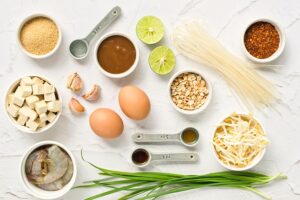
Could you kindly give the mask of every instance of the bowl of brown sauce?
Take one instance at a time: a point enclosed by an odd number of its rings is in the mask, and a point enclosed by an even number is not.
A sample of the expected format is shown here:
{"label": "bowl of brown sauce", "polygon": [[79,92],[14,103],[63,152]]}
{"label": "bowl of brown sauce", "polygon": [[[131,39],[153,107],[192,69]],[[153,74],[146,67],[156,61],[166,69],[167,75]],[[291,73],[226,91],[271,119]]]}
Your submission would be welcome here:
{"label": "bowl of brown sauce", "polygon": [[117,33],[113,32],[115,33],[110,33],[105,35],[101,38],[97,42],[95,50],[95,54],[96,62],[101,72],[105,75],[111,78],[122,78],[127,76],[133,72],[137,66],[139,59],[139,51],[136,45],[130,37],[123,33]]}

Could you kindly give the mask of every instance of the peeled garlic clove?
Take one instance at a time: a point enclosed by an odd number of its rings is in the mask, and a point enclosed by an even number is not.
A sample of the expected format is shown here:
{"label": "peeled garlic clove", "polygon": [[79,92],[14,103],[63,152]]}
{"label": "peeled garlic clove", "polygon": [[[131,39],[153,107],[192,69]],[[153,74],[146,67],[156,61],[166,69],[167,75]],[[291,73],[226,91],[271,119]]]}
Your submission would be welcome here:
{"label": "peeled garlic clove", "polygon": [[85,107],[76,99],[72,97],[69,103],[69,108],[72,112],[77,113],[81,113],[85,111]]}
{"label": "peeled garlic clove", "polygon": [[91,90],[85,94],[81,96],[86,100],[89,101],[95,101],[99,98],[100,94],[100,86],[95,84],[94,84]]}
{"label": "peeled garlic clove", "polygon": [[78,92],[82,89],[83,85],[83,82],[78,73],[74,73],[70,75],[69,76],[67,82],[67,88],[68,88],[74,92]]}

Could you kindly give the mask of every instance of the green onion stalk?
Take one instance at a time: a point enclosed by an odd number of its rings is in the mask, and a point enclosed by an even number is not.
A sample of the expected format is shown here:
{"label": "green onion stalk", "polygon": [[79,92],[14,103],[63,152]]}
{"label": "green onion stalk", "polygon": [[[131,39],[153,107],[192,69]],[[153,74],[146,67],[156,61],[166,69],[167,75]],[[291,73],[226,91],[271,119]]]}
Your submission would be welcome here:
{"label": "green onion stalk", "polygon": [[157,199],[160,197],[175,193],[207,187],[221,187],[241,189],[253,192],[265,199],[271,199],[271,197],[257,189],[259,187],[270,183],[275,180],[288,178],[284,174],[280,173],[273,176],[269,176],[264,174],[250,171],[227,171],[217,172],[200,175],[187,175],[171,173],[157,172],[127,172],[111,170],[99,167],[83,159],[82,152],[81,153],[82,159],[95,168],[99,170],[99,175],[104,176],[104,178],[86,181],[81,185],[74,187],[77,188],[83,188],[104,187],[108,188],[108,190],[87,198],[85,200],[93,200],[119,192],[124,191],[128,192],[117,199],[122,200],[127,200],[131,199],[140,200],[152,200]]}

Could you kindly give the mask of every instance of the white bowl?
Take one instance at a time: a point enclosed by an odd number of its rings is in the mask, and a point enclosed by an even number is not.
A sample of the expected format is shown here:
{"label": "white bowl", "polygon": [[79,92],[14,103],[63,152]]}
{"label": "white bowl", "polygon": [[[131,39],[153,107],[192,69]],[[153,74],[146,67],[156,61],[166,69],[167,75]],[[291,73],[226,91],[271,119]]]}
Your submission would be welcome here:
{"label": "white bowl", "polygon": [[[257,19],[250,23],[245,29],[242,36],[242,45],[245,55],[251,60],[258,63],[266,63],[271,62],[278,58],[282,53],[285,47],[286,39],[285,34],[283,29],[279,24],[272,20],[265,18],[259,18],[261,19]],[[245,34],[248,28],[256,22],[266,22],[271,24],[275,27],[278,32],[280,40],[279,46],[276,52],[269,57],[264,59],[260,59],[253,56],[249,53],[245,46],[244,39]]]}
{"label": "white bowl", "polygon": [[[215,133],[215,131],[213,135],[212,133],[211,143],[213,154],[216,159],[220,165],[221,165],[225,168],[234,171],[243,171],[248,170],[254,167],[261,161],[265,154],[266,150],[266,148],[261,151],[252,161],[248,166],[241,168],[236,167],[232,166],[229,166],[224,163],[219,159],[214,146],[213,141]],[[265,132],[263,127],[256,119],[252,117],[254,119],[259,123],[263,131]],[[244,115],[249,116],[246,114],[238,114],[240,115]],[[222,121],[228,117],[227,115],[226,118],[222,119]]]}
{"label": "white bowl", "polygon": [[[49,16],[45,14],[40,14],[40,13],[38,14],[34,14],[27,17],[20,23],[17,33],[17,41],[19,46],[26,55],[32,58],[37,59],[42,59],[47,58],[54,54],[57,50],[61,44],[62,38],[62,34],[61,29],[59,25],[56,20]],[[33,54],[27,51],[23,46],[20,40],[20,33],[25,23],[34,18],[36,18],[37,17],[45,17],[53,21],[57,27],[58,31],[58,40],[56,45],[55,48],[46,54],[40,55]]]}
{"label": "white bowl", "polygon": [[[206,77],[199,71],[194,69],[191,69],[187,70],[183,70],[178,72],[173,75],[169,81],[168,86],[168,92],[169,100],[174,109],[183,114],[188,115],[193,115],[198,114],[204,111],[207,107],[211,101],[212,95],[212,87],[210,83]],[[171,91],[171,85],[174,80],[181,74],[185,73],[189,73],[187,72],[198,74],[206,81],[206,85],[209,92],[208,96],[205,102],[202,106],[197,109],[193,110],[184,110],[176,106],[172,99],[170,89]]]}
{"label": "white bowl", "polygon": [[[19,84],[22,78],[25,77],[25,76],[19,78],[15,81],[12,84],[7,90],[6,95],[3,97],[5,98],[3,102],[4,102],[4,109],[7,116],[10,122],[18,129],[23,132],[34,134],[39,133],[41,133],[46,131],[55,125],[61,115],[62,111],[62,107],[61,105],[61,110],[57,115],[53,122],[50,123],[45,126],[45,127],[37,129],[37,131],[33,131],[28,128],[25,126],[20,125],[7,111],[8,103],[8,95],[12,93],[16,88]],[[40,75],[26,75],[26,76],[33,77],[38,77],[43,80],[54,86],[53,82],[48,80],[48,79]],[[55,86],[57,96],[62,106],[62,99],[57,88]]]}
{"label": "white bowl", "polygon": [[[27,192],[37,198],[42,199],[56,199],[61,197],[67,193],[73,186],[75,182],[77,174],[77,168],[74,156],[73,155],[65,146],[57,142],[53,141],[43,141],[35,144],[30,147],[22,156],[20,165],[19,170],[21,181],[26,191]],[[55,191],[47,191],[39,188],[33,184],[29,182],[26,175],[25,168],[25,164],[28,157],[33,151],[40,147],[45,145],[56,145],[63,149],[69,156],[71,158],[73,165],[73,174],[71,179],[62,189]]]}
{"label": "white bowl", "polygon": [[[139,60],[139,50],[135,42],[127,35],[123,33],[119,32],[112,32],[103,36],[97,41],[94,52],[95,62],[96,62],[98,67],[102,73],[108,77],[113,78],[123,78],[131,74],[136,68],[138,64]],[[118,74],[109,73],[103,69],[98,61],[97,55],[98,49],[101,43],[106,39],[111,36],[119,36],[117,35],[127,38],[134,46],[136,52],[136,56],[135,61],[131,67],[126,71],[122,73]]]}

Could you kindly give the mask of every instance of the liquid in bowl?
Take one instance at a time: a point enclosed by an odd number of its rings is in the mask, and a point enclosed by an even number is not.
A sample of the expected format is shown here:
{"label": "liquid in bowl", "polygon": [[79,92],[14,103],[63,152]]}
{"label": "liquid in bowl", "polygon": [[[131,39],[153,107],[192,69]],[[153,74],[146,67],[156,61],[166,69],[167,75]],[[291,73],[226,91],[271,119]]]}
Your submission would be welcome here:
{"label": "liquid in bowl", "polygon": [[134,44],[127,38],[123,36],[119,35],[112,35],[103,40],[99,46],[97,52],[97,58],[98,62],[102,68],[103,69],[107,72],[113,74],[119,74],[123,73],[127,71],[133,66],[136,59],[136,50]]}

